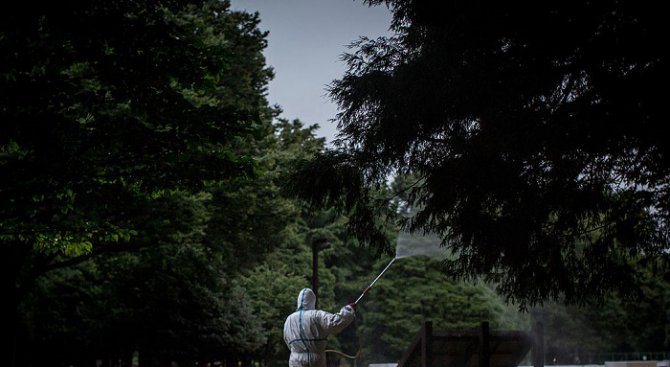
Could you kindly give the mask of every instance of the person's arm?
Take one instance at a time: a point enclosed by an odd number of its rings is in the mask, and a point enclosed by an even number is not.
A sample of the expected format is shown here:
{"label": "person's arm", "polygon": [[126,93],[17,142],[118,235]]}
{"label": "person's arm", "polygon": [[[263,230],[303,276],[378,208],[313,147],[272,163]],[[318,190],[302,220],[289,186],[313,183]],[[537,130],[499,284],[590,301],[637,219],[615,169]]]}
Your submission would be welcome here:
{"label": "person's arm", "polygon": [[351,323],[355,318],[355,312],[352,306],[346,305],[337,313],[330,313],[323,311],[319,313],[322,324],[325,330],[330,334],[334,333],[338,333]]}

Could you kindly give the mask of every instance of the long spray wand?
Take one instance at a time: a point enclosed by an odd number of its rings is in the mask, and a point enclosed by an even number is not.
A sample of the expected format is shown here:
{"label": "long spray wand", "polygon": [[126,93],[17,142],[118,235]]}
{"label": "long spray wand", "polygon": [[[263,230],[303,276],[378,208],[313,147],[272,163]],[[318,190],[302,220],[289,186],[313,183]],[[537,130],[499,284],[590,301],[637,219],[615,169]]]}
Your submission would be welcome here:
{"label": "long spray wand", "polygon": [[391,260],[388,264],[377,277],[373,280],[369,286],[365,288],[365,289],[362,293],[354,303],[357,304],[371,288],[377,281],[387,270],[392,264],[396,259],[397,257]]}

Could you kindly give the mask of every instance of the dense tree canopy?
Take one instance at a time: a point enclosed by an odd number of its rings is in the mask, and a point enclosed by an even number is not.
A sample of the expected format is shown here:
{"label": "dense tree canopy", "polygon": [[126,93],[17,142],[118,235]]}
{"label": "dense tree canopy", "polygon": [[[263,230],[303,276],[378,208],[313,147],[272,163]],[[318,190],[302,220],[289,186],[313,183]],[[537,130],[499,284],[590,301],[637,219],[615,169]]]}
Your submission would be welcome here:
{"label": "dense tree canopy", "polygon": [[[486,275],[510,298],[532,302],[548,297],[577,301],[615,289],[629,289],[638,275],[636,265],[667,259],[670,242],[670,146],[663,133],[668,65],[662,44],[668,26],[659,5],[622,1],[572,2],[493,2],[394,0],[371,0],[371,5],[388,4],[394,12],[394,38],[362,39],[353,45],[356,51],[345,56],[349,71],[331,86],[332,97],[339,103],[339,149],[304,167],[305,197],[317,203],[339,204],[346,208],[361,208],[361,201],[350,197],[366,199],[369,188],[385,183],[390,175],[412,173],[418,180],[407,190],[407,199],[419,211],[410,228],[438,232],[457,257],[446,269],[455,276]],[[354,227],[370,239],[374,223],[364,211]],[[329,176],[354,177],[344,185]]]}
{"label": "dense tree canopy", "polygon": [[141,228],[126,221],[140,203],[160,199],[164,189],[200,189],[206,181],[253,173],[253,161],[236,147],[244,136],[265,136],[269,131],[270,112],[263,94],[269,75],[260,52],[265,44],[262,33],[254,27],[259,20],[248,14],[230,13],[225,2],[162,2],[107,1],[103,2],[76,2],[66,5],[50,3],[22,5],[15,11],[3,13],[0,32],[2,108],[1,157],[2,242],[12,246],[74,256],[87,251],[94,245],[126,239]]}
{"label": "dense tree canopy", "polygon": [[[165,319],[143,335],[147,338],[166,324],[180,336],[186,335],[185,320],[201,324],[205,333],[233,332],[215,320],[225,318],[221,304],[223,287],[212,283],[212,278],[233,274],[242,266],[258,261],[276,242],[277,227],[283,228],[282,207],[273,203],[277,190],[260,178],[269,166],[261,163],[263,141],[273,132],[271,122],[275,111],[266,104],[265,89],[271,74],[264,61],[265,34],[258,29],[258,16],[230,10],[228,1],[154,1],[113,0],[21,3],[0,15],[0,244],[3,252],[0,291],[3,295],[2,330],[10,341],[2,354],[8,366],[18,362],[24,330],[29,330],[31,313],[20,308],[40,276],[55,269],[66,268],[100,254],[154,247],[153,256],[139,256],[142,264],[127,271],[138,276],[129,282],[146,281],[146,304],[162,305],[169,293],[190,295],[172,316],[181,318],[185,309],[197,309],[184,319]],[[209,272],[182,274],[166,264],[197,268],[205,259],[211,260]],[[181,245],[182,251],[157,247]],[[53,275],[76,283],[78,278]],[[227,218],[222,213],[222,207],[231,212]],[[166,294],[148,292],[162,288]],[[131,307],[125,302],[118,309]],[[95,273],[97,279],[108,279]]]}

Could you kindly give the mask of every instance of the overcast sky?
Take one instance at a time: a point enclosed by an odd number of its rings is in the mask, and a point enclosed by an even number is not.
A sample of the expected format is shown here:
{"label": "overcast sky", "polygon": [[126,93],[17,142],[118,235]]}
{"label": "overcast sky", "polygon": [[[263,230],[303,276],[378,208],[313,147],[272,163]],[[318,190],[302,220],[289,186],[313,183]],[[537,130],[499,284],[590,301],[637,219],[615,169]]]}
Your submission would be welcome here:
{"label": "overcast sky", "polygon": [[278,104],[284,111],[281,116],[290,120],[298,118],[308,125],[317,124],[321,127],[317,133],[331,141],[336,133],[336,124],[329,121],[335,117],[337,109],[326,94],[326,85],[341,77],[345,70],[345,65],[340,59],[340,55],[349,50],[345,46],[363,36],[374,38],[389,34],[388,28],[391,20],[390,11],[384,6],[369,7],[360,0],[231,0],[233,9],[259,13],[261,20],[260,29],[269,31],[268,41],[269,45],[265,52],[267,64],[275,69],[275,79],[269,83],[269,100],[271,104]]}

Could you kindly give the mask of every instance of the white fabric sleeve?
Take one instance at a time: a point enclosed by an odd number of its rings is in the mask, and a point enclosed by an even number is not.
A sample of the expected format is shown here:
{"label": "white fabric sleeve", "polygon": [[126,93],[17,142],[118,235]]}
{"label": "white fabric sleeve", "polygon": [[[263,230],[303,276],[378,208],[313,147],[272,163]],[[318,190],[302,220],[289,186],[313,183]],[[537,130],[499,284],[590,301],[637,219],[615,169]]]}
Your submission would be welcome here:
{"label": "white fabric sleeve", "polygon": [[322,310],[319,314],[319,318],[325,331],[326,331],[330,334],[338,333],[349,325],[355,318],[355,313],[353,309],[349,306],[345,306],[337,313],[329,313]]}

